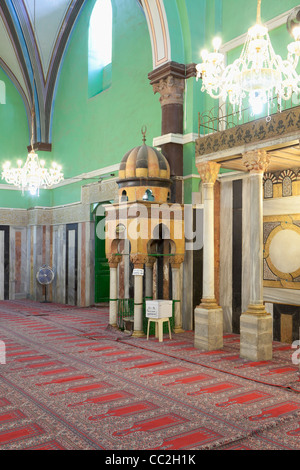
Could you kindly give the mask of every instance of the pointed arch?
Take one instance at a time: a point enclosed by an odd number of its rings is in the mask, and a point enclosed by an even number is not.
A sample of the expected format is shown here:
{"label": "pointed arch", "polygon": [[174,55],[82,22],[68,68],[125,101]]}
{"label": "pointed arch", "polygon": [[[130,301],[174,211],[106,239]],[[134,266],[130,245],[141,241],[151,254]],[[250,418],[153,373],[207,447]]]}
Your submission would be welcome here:
{"label": "pointed arch", "polygon": [[171,60],[171,49],[169,31],[166,13],[165,10],[163,0],[157,0],[153,1],[149,0],[141,0],[142,5],[145,13],[149,31],[152,49],[153,69],[158,67]]}

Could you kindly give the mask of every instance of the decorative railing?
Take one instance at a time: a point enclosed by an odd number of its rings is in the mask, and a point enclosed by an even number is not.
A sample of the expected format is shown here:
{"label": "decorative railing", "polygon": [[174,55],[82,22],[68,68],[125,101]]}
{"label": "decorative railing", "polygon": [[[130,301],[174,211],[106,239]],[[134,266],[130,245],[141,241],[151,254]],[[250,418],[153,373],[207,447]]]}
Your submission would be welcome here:
{"label": "decorative railing", "polygon": [[117,326],[122,330],[128,329],[128,322],[133,321],[134,313],[134,299],[130,298],[124,298],[120,299],[119,297],[118,301],[117,310]]}
{"label": "decorative railing", "polygon": [[[130,331],[129,325],[134,319],[134,298],[124,298],[122,299],[118,299],[117,324],[118,326],[123,332],[125,329]],[[146,335],[148,323],[146,315],[146,300],[153,300],[149,297],[143,298],[143,330]],[[173,330],[175,325],[175,303],[181,301],[177,300],[172,300],[172,317],[170,318],[170,322],[171,330]],[[151,324],[149,332],[150,336],[155,334],[155,324]],[[163,333],[168,333],[168,325],[165,323],[163,326]]]}
{"label": "decorative railing", "polygon": [[225,103],[219,106],[215,106],[208,111],[200,112],[198,114],[198,137],[204,137],[209,134],[226,130],[248,123],[265,118],[267,122],[271,120],[273,115],[293,108],[299,106],[300,102],[300,96],[293,94],[289,100],[281,102],[281,107],[278,103],[277,97],[272,98],[264,111],[258,115],[254,115],[251,107],[245,108],[239,113],[231,104]]}
{"label": "decorative railing", "polygon": [[240,121],[236,115],[236,122],[230,121],[229,116],[233,116],[233,114],[225,116],[224,119],[211,117],[211,119],[205,122],[200,120],[199,130],[200,134],[196,141],[196,147],[195,151],[196,157],[202,157],[212,155],[216,155],[220,156],[221,152],[232,155],[238,154],[245,149],[247,145],[254,145],[263,144],[270,147],[280,139],[281,143],[293,141],[299,141],[300,123],[300,106],[294,106],[268,116],[246,122]]}

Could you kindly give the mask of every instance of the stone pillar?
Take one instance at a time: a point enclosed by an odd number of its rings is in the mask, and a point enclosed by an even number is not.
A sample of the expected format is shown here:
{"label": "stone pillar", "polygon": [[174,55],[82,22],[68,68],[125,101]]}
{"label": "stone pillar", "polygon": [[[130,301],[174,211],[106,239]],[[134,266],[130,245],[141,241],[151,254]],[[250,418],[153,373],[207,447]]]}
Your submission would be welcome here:
{"label": "stone pillar", "polygon": [[241,315],[240,322],[240,356],[255,361],[268,360],[272,360],[272,342],[273,336],[272,315],[266,312],[263,302],[263,174],[267,169],[269,162],[269,158],[265,150],[255,150],[247,152],[243,155],[243,163],[245,167],[250,173],[250,249],[250,302],[246,312]]}
{"label": "stone pillar", "polygon": [[221,307],[217,305],[215,297],[214,274],[215,265],[214,252],[214,184],[218,175],[220,165],[214,162],[204,162],[197,165],[198,171],[202,181],[203,189],[204,209],[203,232],[203,290],[201,304],[195,310],[195,336],[194,345],[198,348],[208,350],[213,350],[223,348],[223,312]]}
{"label": "stone pillar", "polygon": [[147,256],[145,266],[145,298],[148,299],[153,299],[153,267],[156,260],[157,259],[153,256]]}
{"label": "stone pillar", "polygon": [[[139,337],[145,336],[143,329],[143,275],[134,275],[134,325],[133,332],[132,336]],[[146,261],[147,256],[140,254],[131,255],[131,261],[134,265],[134,269],[143,269]]]}
{"label": "stone pillar", "polygon": [[110,270],[110,288],[109,311],[109,324],[113,327],[117,327],[117,320],[118,298],[118,291],[117,272],[118,264],[121,257],[114,255],[110,255],[108,259]]}
{"label": "stone pillar", "polygon": [[[159,93],[162,112],[162,118],[161,131],[162,135],[172,134],[183,134],[183,108],[185,84],[185,79],[187,78],[186,65],[174,62],[170,62],[152,71],[148,76],[150,83],[153,87],[154,93]],[[162,152],[169,162],[172,182],[171,195],[171,202],[182,203],[183,193],[182,182],[183,184],[183,145],[171,142],[161,145]]]}
{"label": "stone pillar", "polygon": [[174,302],[174,307],[175,311],[174,318],[175,318],[174,333],[179,333],[184,332],[182,325],[182,278],[180,274],[180,267],[184,260],[184,255],[175,255],[170,258],[170,262],[172,271],[172,298]]}

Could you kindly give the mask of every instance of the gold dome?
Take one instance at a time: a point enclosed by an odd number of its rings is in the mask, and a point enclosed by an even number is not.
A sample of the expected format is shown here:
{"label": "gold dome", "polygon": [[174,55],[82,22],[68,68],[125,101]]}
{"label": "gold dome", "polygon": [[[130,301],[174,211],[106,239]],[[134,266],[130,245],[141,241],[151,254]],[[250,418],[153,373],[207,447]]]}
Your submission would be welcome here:
{"label": "gold dome", "polygon": [[129,201],[145,200],[145,194],[151,194],[151,200],[158,202],[165,202],[169,199],[171,185],[170,172],[170,167],[166,158],[155,148],[145,144],[145,130],[142,129],[143,139],[143,144],[132,149],[125,154],[120,164],[119,171],[119,178],[117,182],[119,187],[119,195],[122,201],[122,196]]}
{"label": "gold dome", "polygon": [[170,168],[167,160],[158,150],[143,143],[143,145],[133,148],[125,154],[120,164],[119,171],[119,180],[123,180],[135,178],[151,179],[154,178],[170,179]]}

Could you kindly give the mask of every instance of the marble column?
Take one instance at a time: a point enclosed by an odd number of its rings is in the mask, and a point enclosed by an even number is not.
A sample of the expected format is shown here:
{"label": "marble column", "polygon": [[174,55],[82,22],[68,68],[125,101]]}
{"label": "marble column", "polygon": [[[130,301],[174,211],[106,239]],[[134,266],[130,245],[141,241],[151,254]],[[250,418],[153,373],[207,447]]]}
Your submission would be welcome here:
{"label": "marble column", "polygon": [[115,255],[111,255],[108,259],[110,270],[110,289],[109,312],[109,324],[113,327],[117,328],[118,301],[118,284],[117,279],[118,275],[117,271],[118,265],[120,258]]}
{"label": "marble column", "polygon": [[[141,337],[145,336],[143,329],[143,275],[135,274],[134,277],[134,324],[132,336],[137,337]],[[134,265],[134,269],[138,269],[143,270],[147,257],[141,254],[132,254],[131,257],[131,261]]]}
{"label": "marble column", "polygon": [[148,256],[146,260],[145,267],[145,298],[149,300],[154,298],[153,297],[153,267],[156,260],[157,259],[153,256]]}
{"label": "marble column", "polygon": [[272,345],[273,333],[272,316],[267,312],[263,303],[263,174],[267,169],[269,162],[269,158],[265,150],[254,150],[244,153],[243,158],[243,163],[245,167],[250,173],[250,225],[249,229],[250,233],[250,277],[249,281],[250,285],[250,302],[246,311],[241,315],[240,324],[240,356],[255,361],[268,360],[272,360]]}
{"label": "marble column", "polygon": [[[169,63],[157,68],[148,74],[154,93],[159,93],[162,112],[162,116],[161,131],[162,135],[175,134],[183,134],[183,121],[184,111],[183,107],[184,101],[185,81],[187,77],[186,65],[173,62]],[[183,197],[183,145],[178,143],[171,142],[162,144],[162,151],[169,162],[172,182],[171,193],[171,202],[182,203]]]}
{"label": "marble column", "polygon": [[213,350],[223,348],[223,311],[221,307],[217,305],[215,297],[214,272],[215,265],[214,252],[214,185],[218,175],[220,165],[214,162],[204,162],[196,165],[201,178],[203,187],[204,216],[203,225],[203,290],[201,304],[195,308],[195,334],[194,345],[198,348],[208,350]]}
{"label": "marble column", "polygon": [[175,255],[170,258],[170,262],[172,271],[172,298],[174,302],[174,307],[175,311],[174,316],[175,322],[174,329],[174,333],[179,333],[184,332],[182,325],[182,279],[180,271],[180,268],[184,260],[184,255]]}

